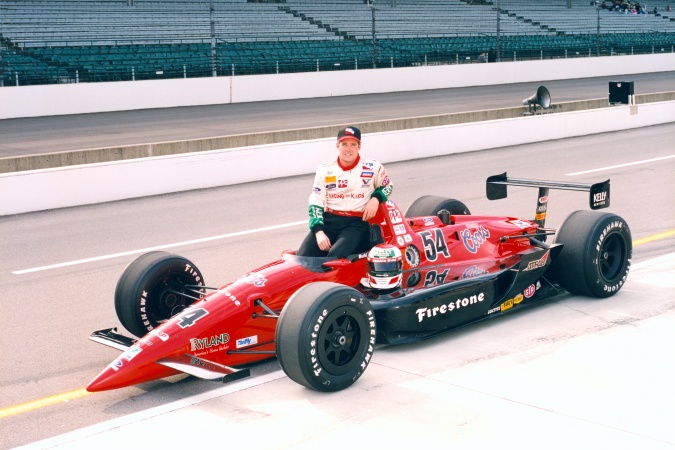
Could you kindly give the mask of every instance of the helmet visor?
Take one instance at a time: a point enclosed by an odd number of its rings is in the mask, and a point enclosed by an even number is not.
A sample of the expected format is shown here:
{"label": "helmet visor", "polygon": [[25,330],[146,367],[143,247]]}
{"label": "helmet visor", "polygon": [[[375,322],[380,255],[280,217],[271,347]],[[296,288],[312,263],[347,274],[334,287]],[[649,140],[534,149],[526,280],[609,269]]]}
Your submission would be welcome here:
{"label": "helmet visor", "polygon": [[402,261],[373,261],[369,262],[370,274],[377,274],[383,276],[394,276],[400,273],[402,269]]}

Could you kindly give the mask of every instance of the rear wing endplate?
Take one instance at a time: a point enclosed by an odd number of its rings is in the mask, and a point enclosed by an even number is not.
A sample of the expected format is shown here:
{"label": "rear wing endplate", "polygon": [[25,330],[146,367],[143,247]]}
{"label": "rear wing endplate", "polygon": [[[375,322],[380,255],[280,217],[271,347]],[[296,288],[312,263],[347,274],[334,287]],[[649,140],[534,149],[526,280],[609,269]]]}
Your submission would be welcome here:
{"label": "rear wing endplate", "polygon": [[610,180],[591,184],[536,180],[507,177],[507,173],[488,177],[486,181],[486,195],[489,200],[495,200],[507,198],[507,185],[530,187],[539,187],[539,193],[535,221],[543,228],[546,215],[549,189],[584,191],[590,192],[589,201],[590,209],[595,210],[605,208],[610,206]]}

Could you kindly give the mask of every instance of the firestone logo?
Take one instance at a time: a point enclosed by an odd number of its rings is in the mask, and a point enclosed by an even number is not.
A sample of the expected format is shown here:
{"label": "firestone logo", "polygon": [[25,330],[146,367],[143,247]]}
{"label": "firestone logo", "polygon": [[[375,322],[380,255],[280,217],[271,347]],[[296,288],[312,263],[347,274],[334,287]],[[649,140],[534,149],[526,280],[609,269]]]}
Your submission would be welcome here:
{"label": "firestone logo", "polygon": [[444,315],[456,310],[457,310],[485,301],[485,295],[482,291],[481,293],[467,297],[442,305],[430,308],[420,308],[415,311],[418,319],[418,323],[420,323],[424,320],[440,315]]}

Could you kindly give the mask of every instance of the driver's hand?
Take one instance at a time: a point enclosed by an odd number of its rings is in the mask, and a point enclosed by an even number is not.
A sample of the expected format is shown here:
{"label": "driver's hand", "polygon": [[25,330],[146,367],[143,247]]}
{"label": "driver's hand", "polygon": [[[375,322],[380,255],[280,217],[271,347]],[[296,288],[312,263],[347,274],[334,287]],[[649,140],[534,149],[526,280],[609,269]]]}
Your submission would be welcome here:
{"label": "driver's hand", "polygon": [[318,231],[315,235],[318,246],[322,251],[329,251],[331,247],[331,243],[329,239],[323,231]]}
{"label": "driver's hand", "polygon": [[377,212],[379,206],[379,202],[377,198],[373,197],[368,201],[363,211],[363,221],[367,221],[375,216]]}

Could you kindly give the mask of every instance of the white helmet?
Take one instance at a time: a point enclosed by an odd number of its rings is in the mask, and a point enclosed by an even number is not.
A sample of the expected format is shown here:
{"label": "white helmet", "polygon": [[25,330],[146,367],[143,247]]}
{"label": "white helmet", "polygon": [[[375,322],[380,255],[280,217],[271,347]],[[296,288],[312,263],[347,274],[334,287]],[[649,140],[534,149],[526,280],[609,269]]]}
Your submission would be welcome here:
{"label": "white helmet", "polygon": [[392,289],[398,287],[401,282],[403,261],[401,251],[395,246],[388,244],[379,244],[372,248],[368,254],[368,280],[371,287],[378,289]]}

